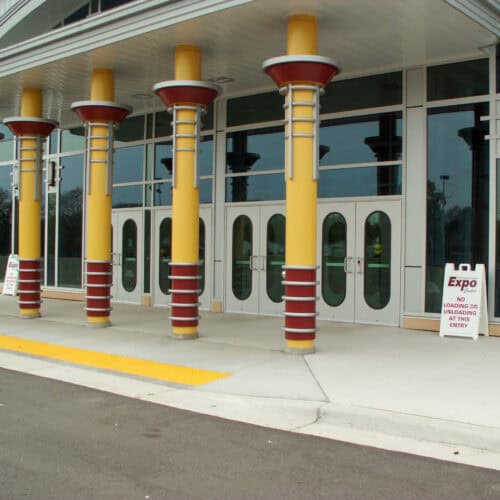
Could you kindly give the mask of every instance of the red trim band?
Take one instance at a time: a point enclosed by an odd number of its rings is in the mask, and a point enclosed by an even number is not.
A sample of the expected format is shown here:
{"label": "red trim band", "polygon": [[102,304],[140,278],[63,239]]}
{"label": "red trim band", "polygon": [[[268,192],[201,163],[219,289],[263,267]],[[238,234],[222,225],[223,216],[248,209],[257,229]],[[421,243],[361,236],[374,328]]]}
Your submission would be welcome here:
{"label": "red trim band", "polygon": [[[284,280],[285,286],[285,325],[284,327],[286,339],[293,340],[314,340],[316,331],[316,268],[288,268],[284,266],[285,276]],[[296,298],[300,298],[300,300],[293,300]]]}
{"label": "red trim band", "polygon": [[110,289],[112,282],[112,267],[110,262],[98,262],[86,261],[86,277],[87,281],[86,296],[86,309],[88,317],[109,317],[111,309],[110,300],[111,298]]}
{"label": "red trim band", "polygon": [[40,290],[41,278],[41,263],[39,259],[19,259],[19,270],[18,293],[18,303],[20,309],[39,309],[41,304]]}
{"label": "red trim band", "polygon": [[198,326],[198,306],[199,268],[198,264],[190,264],[174,263],[170,262],[171,273],[170,277],[171,281],[171,291],[172,295],[171,304],[171,316],[172,326],[177,327]]}

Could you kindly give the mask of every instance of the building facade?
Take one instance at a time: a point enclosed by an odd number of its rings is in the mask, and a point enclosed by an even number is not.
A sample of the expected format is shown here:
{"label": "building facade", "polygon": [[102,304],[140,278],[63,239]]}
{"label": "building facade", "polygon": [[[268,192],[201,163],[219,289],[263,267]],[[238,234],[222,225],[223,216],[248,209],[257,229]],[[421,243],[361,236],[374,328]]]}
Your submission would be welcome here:
{"label": "building facade", "polygon": [[[49,136],[43,153],[42,228],[43,295],[83,299],[85,285],[86,211],[85,129],[70,108],[73,101],[87,99],[92,69],[105,66],[114,70],[117,99],[135,109],[114,131],[114,164],[112,179],[112,293],[114,301],[163,307],[170,303],[172,247],[172,190],[174,162],[172,117],[151,89],[156,82],[166,79],[173,67],[173,51],[178,44],[197,44],[202,50],[204,79],[219,84],[224,91],[207,108],[200,125],[199,170],[199,281],[201,310],[279,315],[283,310],[286,219],[284,98],[262,71],[263,60],[286,53],[287,17],[299,11],[318,17],[319,54],[336,59],[342,69],[321,95],[318,131],[317,231],[316,250],[319,319],[438,330],[445,262],[486,264],[490,333],[500,333],[500,244],[498,170],[500,166],[500,76],[499,13],[491,2],[468,1],[376,2],[320,1],[316,2],[244,1],[113,1],[69,2],[65,13],[49,0],[42,2],[15,2],[2,14],[4,30],[0,42],[0,111],[4,117],[18,114],[23,88],[38,87],[43,93],[43,115],[61,124]],[[18,164],[19,149],[10,129],[2,124],[0,148],[0,278],[4,273],[7,256],[18,251],[18,191],[14,166]]]}

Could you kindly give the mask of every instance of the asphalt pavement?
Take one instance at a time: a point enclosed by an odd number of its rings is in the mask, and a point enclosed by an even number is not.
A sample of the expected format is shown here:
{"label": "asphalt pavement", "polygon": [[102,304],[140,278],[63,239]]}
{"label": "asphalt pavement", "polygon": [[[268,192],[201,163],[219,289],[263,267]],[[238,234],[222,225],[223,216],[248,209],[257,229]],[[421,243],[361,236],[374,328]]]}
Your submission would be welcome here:
{"label": "asphalt pavement", "polygon": [[52,380],[0,369],[0,498],[5,499],[203,499],[398,499],[500,499],[500,472],[345,443],[338,441],[265,428],[185,411]]}

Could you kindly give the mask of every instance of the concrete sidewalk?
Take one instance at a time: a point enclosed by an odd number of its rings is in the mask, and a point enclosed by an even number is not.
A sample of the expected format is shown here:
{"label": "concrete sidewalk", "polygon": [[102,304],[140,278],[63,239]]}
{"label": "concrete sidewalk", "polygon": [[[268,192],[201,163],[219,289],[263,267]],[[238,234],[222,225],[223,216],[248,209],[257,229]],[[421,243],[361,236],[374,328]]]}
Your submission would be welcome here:
{"label": "concrete sidewalk", "polygon": [[86,327],[82,303],[46,299],[43,305],[43,317],[35,320],[18,319],[16,299],[0,296],[0,335],[127,357],[226,373],[231,375],[196,387],[112,372],[6,350],[0,351],[0,366],[6,368],[104,390],[123,395],[230,419],[485,467],[500,469],[500,339],[482,337],[477,341],[450,338],[440,339],[435,333],[411,331],[396,328],[321,322],[316,354],[298,357],[283,353],[282,318],[244,315],[202,313],[201,338],[195,341],[178,341],[169,337],[168,310],[122,305],[114,305],[112,328],[90,329]]}

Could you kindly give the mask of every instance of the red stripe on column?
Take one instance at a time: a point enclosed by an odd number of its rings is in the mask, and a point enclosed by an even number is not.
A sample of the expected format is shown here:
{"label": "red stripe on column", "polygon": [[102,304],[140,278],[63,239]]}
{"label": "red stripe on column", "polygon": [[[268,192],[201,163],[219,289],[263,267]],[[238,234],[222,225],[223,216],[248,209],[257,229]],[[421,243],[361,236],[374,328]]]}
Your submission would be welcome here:
{"label": "red stripe on column", "polygon": [[[171,309],[172,325],[178,327],[198,326],[198,293],[199,281],[198,276],[199,268],[198,264],[190,264],[186,265],[170,263],[171,273],[172,308]],[[178,306],[175,304],[190,304],[190,306]],[[186,318],[186,320],[178,319],[173,318]],[[184,291],[190,291],[186,293],[181,293]]]}
{"label": "red stripe on column", "polygon": [[41,264],[39,260],[25,259],[19,259],[19,274],[18,293],[19,309],[39,309],[41,302],[40,292],[41,280]]}
{"label": "red stripe on column", "polygon": [[[316,269],[285,269],[285,336],[289,340],[313,340],[315,337],[316,325]],[[302,300],[292,300],[299,297]]]}
{"label": "red stripe on column", "polygon": [[[86,302],[87,316],[92,317],[109,317],[111,306],[110,303],[110,289],[112,282],[112,270],[111,263],[107,262],[96,262],[88,261],[86,264],[87,292]],[[99,286],[87,286],[89,285],[101,285]],[[101,309],[96,311],[91,309]]]}

